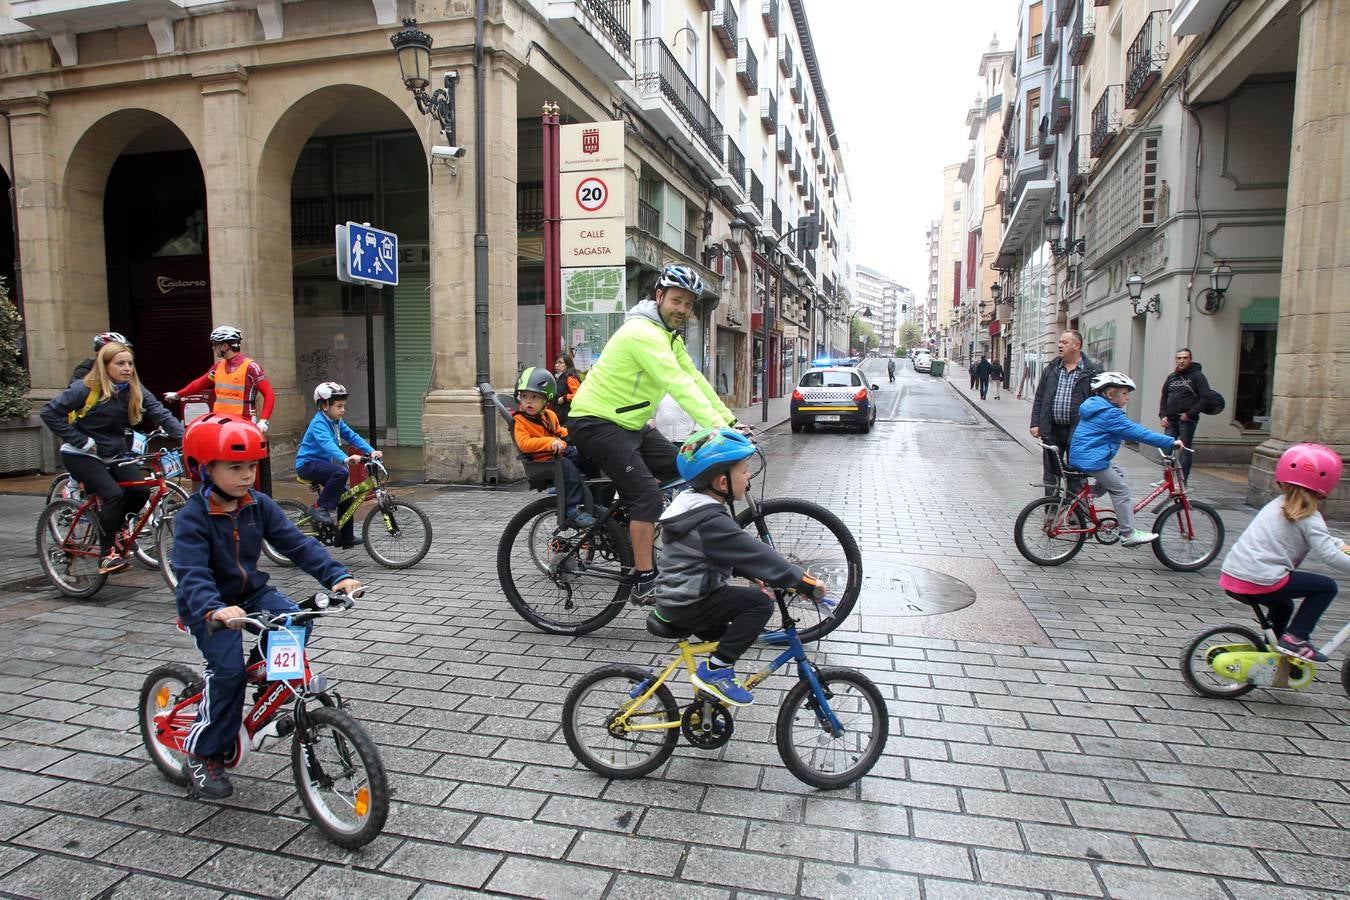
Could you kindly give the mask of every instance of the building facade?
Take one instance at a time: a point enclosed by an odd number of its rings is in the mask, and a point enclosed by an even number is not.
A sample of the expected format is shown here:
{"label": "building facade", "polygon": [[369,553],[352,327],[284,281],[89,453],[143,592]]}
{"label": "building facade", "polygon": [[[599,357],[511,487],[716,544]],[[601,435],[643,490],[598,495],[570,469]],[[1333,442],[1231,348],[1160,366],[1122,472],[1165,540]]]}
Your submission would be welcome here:
{"label": "building facade", "polygon": [[[0,27],[0,107],[6,114],[4,177],[15,185],[19,285],[35,403],[61,389],[93,333],[110,327],[130,334],[145,381],[158,392],[180,386],[210,364],[205,337],[213,322],[237,323],[279,392],[273,432],[281,448],[298,439],[316,380],[339,380],[352,388],[351,419],[364,430],[371,422],[383,443],[421,446],[429,480],[480,481],[514,474],[515,454],[474,388],[480,375],[507,386],[520,366],[543,362],[542,109],[557,103],[562,122],[624,121],[624,272],[619,303],[626,307],[648,292],[661,265],[678,260],[699,267],[711,290],[685,337],[692,356],[729,404],[749,403],[767,367],[771,394],[779,395],[812,354],[813,321],[844,303],[852,277],[848,181],[804,10],[799,0],[645,0],[629,4],[514,0],[487,4],[481,66],[476,67],[473,3],[436,10],[394,0],[302,0],[238,5],[186,0],[159,3],[16,0]],[[433,38],[431,88],[452,72],[461,159],[433,158],[430,146],[445,143],[405,89],[389,41],[404,13]],[[373,223],[400,236],[400,284],[370,292],[336,281],[332,226],[348,220]],[[568,310],[563,345],[593,359],[623,313],[583,303]],[[485,311],[475,321],[475,246],[487,248]],[[820,246],[808,251],[790,231],[807,214],[821,224]],[[484,224],[476,223],[476,180],[482,168]],[[483,95],[481,142],[475,124],[476,79]],[[486,372],[475,349],[482,330],[487,336]],[[365,402],[367,379],[373,380],[374,409]]]}

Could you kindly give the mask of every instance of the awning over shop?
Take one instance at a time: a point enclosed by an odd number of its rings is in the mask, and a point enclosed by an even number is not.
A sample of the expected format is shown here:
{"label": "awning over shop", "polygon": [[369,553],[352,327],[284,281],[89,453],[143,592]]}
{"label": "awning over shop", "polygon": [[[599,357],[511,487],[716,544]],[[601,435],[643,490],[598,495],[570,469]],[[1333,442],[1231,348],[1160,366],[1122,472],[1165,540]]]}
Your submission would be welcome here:
{"label": "awning over shop", "polygon": [[1051,180],[1037,180],[1028,182],[1022,190],[1013,213],[1007,224],[999,249],[999,258],[1010,257],[1021,249],[1029,237],[1038,230],[1044,219],[1047,205],[1052,202],[1055,194],[1055,182]]}

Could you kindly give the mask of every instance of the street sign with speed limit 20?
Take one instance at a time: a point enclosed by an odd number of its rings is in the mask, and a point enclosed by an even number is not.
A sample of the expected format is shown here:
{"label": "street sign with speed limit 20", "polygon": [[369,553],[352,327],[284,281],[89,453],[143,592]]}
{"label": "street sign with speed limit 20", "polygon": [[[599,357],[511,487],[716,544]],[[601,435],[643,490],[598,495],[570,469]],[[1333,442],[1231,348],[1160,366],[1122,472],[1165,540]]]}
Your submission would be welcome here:
{"label": "street sign with speed limit 20", "polygon": [[592,172],[560,173],[561,218],[565,219],[576,218],[610,218],[623,215],[623,172],[612,173],[606,172]]}

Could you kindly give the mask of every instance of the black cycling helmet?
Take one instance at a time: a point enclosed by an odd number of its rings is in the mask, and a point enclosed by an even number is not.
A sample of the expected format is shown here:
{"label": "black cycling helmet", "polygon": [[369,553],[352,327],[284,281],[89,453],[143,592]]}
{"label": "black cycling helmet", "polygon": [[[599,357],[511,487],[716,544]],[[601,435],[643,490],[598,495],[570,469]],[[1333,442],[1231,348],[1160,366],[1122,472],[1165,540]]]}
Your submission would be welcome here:
{"label": "black cycling helmet", "polygon": [[545,369],[540,367],[527,367],[522,371],[515,387],[515,395],[518,399],[520,391],[530,391],[543,395],[547,402],[551,402],[557,397],[557,383],[553,375]]}

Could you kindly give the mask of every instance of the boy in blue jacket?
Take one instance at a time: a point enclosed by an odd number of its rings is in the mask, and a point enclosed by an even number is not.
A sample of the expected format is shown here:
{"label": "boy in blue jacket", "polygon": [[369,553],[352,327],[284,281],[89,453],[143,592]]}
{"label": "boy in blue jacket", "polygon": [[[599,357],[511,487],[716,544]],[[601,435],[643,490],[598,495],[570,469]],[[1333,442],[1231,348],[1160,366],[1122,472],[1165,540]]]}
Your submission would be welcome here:
{"label": "boy in blue jacket", "polygon": [[[381,452],[373,449],[369,443],[343,421],[348,397],[347,388],[335,382],[324,382],[316,386],[313,395],[317,409],[297,449],[296,473],[299,477],[323,485],[315,506],[314,519],[333,526],[341,495],[345,489],[348,477],[347,466],[360,461],[360,454],[349,455],[341,449],[344,443],[375,459],[381,458]],[[354,520],[350,520],[342,526],[338,548],[345,549],[354,545]]]}
{"label": "boy in blue jacket", "polygon": [[[267,454],[267,439],[254,423],[240,417],[211,413],[193,421],[184,435],[183,451],[190,468],[194,468],[205,485],[176,513],[171,564],[178,579],[176,598],[179,620],[192,636],[205,661],[204,698],[186,741],[183,774],[193,797],[219,800],[231,795],[233,788],[224,770],[223,757],[237,740],[241,725],[246,682],[242,637],[239,619],[262,610],[272,614],[298,611],[299,607],[268,584],[268,576],[256,568],[264,539],[331,591],[351,593],[362,586],[315,541],[297,530],[271,498],[252,489],[258,464]],[[225,626],[210,631],[206,624],[213,619]]]}
{"label": "boy in blue jacket", "polygon": [[1080,405],[1078,423],[1071,437],[1069,456],[1069,466],[1087,473],[1096,480],[1098,492],[1110,492],[1117,519],[1122,547],[1131,548],[1157,540],[1158,534],[1135,529],[1132,500],[1123,470],[1112,462],[1123,439],[1135,440],[1162,449],[1182,448],[1183,441],[1150,430],[1128,419],[1123,409],[1128,403],[1129,393],[1137,387],[1130,377],[1120,372],[1105,372],[1094,376],[1091,385],[1094,394]]}

